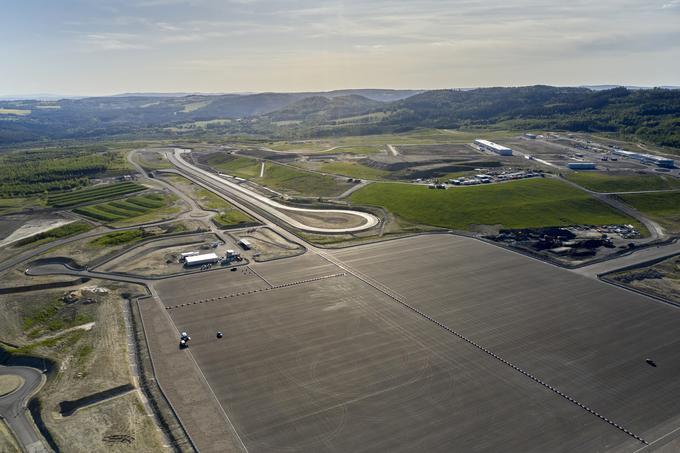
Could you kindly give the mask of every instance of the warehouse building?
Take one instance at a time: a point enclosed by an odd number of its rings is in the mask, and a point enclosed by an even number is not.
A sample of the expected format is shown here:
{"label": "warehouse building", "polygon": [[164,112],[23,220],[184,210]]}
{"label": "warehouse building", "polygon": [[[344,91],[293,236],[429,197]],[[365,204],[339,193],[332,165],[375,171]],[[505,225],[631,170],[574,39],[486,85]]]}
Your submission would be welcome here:
{"label": "warehouse building", "polygon": [[214,264],[219,262],[220,258],[214,253],[205,254],[192,256],[187,256],[185,259],[185,266],[192,266],[208,264]]}
{"label": "warehouse building", "polygon": [[664,157],[652,155],[648,154],[622,150],[620,149],[614,149],[613,154],[620,156],[638,160],[644,163],[650,163],[656,165],[660,167],[669,168],[674,168],[675,164],[673,159],[669,159]]}
{"label": "warehouse building", "polygon": [[474,140],[474,144],[478,146],[482,150],[490,151],[502,156],[512,156],[512,149],[495,143],[487,140],[479,139]]}
{"label": "warehouse building", "polygon": [[574,170],[592,170],[596,169],[596,167],[595,163],[583,162],[574,162],[566,164],[568,168]]}

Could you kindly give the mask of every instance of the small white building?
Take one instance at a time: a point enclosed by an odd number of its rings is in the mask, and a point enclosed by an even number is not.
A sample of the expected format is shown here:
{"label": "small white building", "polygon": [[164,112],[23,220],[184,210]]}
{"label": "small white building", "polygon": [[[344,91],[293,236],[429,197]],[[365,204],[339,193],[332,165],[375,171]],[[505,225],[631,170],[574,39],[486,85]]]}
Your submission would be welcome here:
{"label": "small white building", "polygon": [[220,258],[214,253],[205,254],[186,257],[185,262],[185,266],[192,266],[208,264],[214,264],[220,261]]}
{"label": "small white building", "polygon": [[482,150],[490,151],[502,156],[512,156],[512,149],[495,143],[487,140],[481,139],[476,139],[473,143],[477,146]]}
{"label": "small white building", "polygon": [[252,248],[252,244],[246,239],[244,238],[240,238],[237,244],[245,250],[249,250]]}

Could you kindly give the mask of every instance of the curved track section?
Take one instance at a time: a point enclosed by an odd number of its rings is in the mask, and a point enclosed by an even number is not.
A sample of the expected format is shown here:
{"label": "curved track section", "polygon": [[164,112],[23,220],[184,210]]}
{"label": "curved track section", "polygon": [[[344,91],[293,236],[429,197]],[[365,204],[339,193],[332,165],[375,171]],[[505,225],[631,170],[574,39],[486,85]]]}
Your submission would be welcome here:
{"label": "curved track section", "polygon": [[[181,155],[190,151],[176,148],[173,153],[168,153],[168,158],[171,163],[180,169],[190,174],[203,178],[209,178],[213,183],[217,183],[222,187],[259,208],[278,218],[293,227],[304,231],[318,233],[349,233],[363,231],[378,225],[379,219],[371,214],[359,211],[327,209],[315,209],[301,208],[284,205],[215,175],[188,163],[182,159]],[[355,216],[363,218],[364,222],[359,226],[343,228],[322,228],[308,225],[287,215],[284,211],[288,211],[304,213]]]}
{"label": "curved track section", "polygon": [[41,437],[34,427],[28,416],[26,409],[26,402],[42,385],[44,381],[44,377],[40,370],[34,368],[22,366],[0,366],[0,375],[16,375],[21,377],[24,381],[22,386],[9,394],[0,398],[0,418],[4,418],[17,440],[25,451],[35,453],[46,453],[50,450],[46,449]]}

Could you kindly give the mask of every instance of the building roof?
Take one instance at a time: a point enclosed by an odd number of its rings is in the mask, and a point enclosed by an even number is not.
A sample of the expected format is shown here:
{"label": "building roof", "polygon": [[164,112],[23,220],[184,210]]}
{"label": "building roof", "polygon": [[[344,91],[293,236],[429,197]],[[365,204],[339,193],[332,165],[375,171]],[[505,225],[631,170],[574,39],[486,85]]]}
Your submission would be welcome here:
{"label": "building roof", "polygon": [[482,145],[487,146],[494,149],[498,151],[507,151],[511,150],[511,149],[502,145],[500,145],[490,141],[482,139],[477,139],[476,138],[475,143]]}
{"label": "building roof", "polygon": [[219,257],[214,253],[209,253],[207,254],[198,255],[194,256],[190,256],[186,258],[186,263],[189,264],[197,263],[205,261],[214,260],[219,260]]}

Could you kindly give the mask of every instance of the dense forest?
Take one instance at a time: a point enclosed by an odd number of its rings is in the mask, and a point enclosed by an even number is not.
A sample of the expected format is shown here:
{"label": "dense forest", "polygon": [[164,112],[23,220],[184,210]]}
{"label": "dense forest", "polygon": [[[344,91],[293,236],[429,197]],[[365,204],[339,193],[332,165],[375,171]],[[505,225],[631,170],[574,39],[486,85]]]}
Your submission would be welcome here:
{"label": "dense forest", "polygon": [[106,172],[110,169],[119,165],[120,156],[114,152],[104,151],[97,147],[84,147],[43,150],[27,150],[20,153],[6,153],[0,156],[0,197],[13,197],[40,194],[47,192],[66,190],[87,185],[90,179]]}
{"label": "dense forest", "polygon": [[519,129],[605,132],[680,149],[680,90],[615,88],[604,90],[542,86],[508,88],[486,88],[467,90],[400,91],[396,90],[348,90],[323,93],[266,93],[247,95],[189,95],[180,97],[138,96],[74,99],[50,102],[30,101],[0,101],[0,145],[60,138],[90,138],[118,136],[142,138],[239,134],[277,138],[300,138],[333,135],[351,135],[402,131],[422,127],[452,128],[465,127],[497,127]]}

